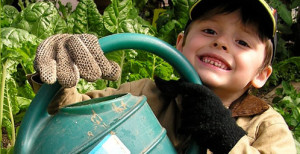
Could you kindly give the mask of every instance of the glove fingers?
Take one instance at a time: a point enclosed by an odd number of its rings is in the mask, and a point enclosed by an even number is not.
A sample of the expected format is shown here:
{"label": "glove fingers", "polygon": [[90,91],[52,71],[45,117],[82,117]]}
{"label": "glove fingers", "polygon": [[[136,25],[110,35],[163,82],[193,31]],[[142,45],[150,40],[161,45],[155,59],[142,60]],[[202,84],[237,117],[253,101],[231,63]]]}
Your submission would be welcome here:
{"label": "glove fingers", "polygon": [[88,34],[79,34],[75,36],[77,36],[79,37],[88,49],[89,51],[92,55],[98,64],[102,72],[102,75],[105,76],[109,75],[111,70],[111,68],[109,60],[105,57],[103,52],[98,42],[98,38],[94,35]]}
{"label": "glove fingers", "polygon": [[66,49],[65,42],[69,37],[65,37],[64,39],[60,40],[60,42],[58,42],[57,49],[57,78],[59,83],[64,87],[68,88],[76,86],[76,85],[78,82],[80,77],[78,68],[77,67],[68,53],[68,50]]}
{"label": "glove fingers", "polygon": [[41,81],[46,83],[49,84],[53,84],[56,80],[56,63],[55,59],[56,53],[56,42],[60,41],[60,40],[68,35],[69,34],[61,34],[57,35],[54,35],[45,40],[41,43],[37,49],[36,56],[34,62],[34,68],[40,75]]}
{"label": "glove fingers", "polygon": [[99,67],[93,56],[91,54],[86,46],[81,40],[79,37],[75,36],[72,36],[67,40],[66,45],[67,49],[68,49],[71,56],[78,68],[80,73],[80,76],[86,80],[92,82],[102,77],[102,72]]}
{"label": "glove fingers", "polygon": [[115,81],[120,77],[121,73],[121,69],[119,65],[115,62],[113,61],[109,61],[109,65],[111,66],[111,70],[110,71],[105,73],[106,74],[103,74],[102,78],[105,79]]}
{"label": "glove fingers", "polygon": [[41,61],[36,62],[36,65],[38,65],[37,73],[38,71],[40,76],[41,81],[48,84],[52,84],[56,82],[56,61],[54,60],[45,59],[43,62],[39,62]]}
{"label": "glove fingers", "polygon": [[113,81],[118,79],[121,73],[121,71],[120,67],[116,62],[110,61],[106,58],[102,50],[98,41],[98,39],[95,35],[87,34],[79,34],[75,36],[77,36],[80,38],[94,58],[100,68],[102,72],[102,78],[105,79],[109,80],[113,80]]}

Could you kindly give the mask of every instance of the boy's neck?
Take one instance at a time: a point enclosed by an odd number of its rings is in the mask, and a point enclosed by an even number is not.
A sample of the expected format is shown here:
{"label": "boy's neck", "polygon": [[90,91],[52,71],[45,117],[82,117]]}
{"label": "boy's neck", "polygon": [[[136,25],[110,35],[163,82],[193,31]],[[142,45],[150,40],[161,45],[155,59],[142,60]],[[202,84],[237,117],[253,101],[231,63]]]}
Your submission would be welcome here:
{"label": "boy's neck", "polygon": [[220,98],[224,106],[228,108],[231,104],[243,95],[247,90],[247,89],[236,92],[229,91],[225,92],[223,90],[215,89],[210,89],[213,90],[216,95]]}

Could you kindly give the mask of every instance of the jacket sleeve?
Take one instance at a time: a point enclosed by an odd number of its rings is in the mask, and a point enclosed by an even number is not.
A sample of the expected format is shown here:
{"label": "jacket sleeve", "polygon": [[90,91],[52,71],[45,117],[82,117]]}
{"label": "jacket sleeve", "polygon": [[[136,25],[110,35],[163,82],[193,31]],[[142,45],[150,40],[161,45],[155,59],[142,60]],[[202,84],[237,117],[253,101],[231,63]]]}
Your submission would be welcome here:
{"label": "jacket sleeve", "polygon": [[96,98],[119,94],[130,93],[133,95],[137,96],[146,95],[148,102],[154,102],[153,100],[158,100],[158,96],[154,94],[157,93],[157,89],[153,81],[149,79],[142,79],[140,80],[139,80],[122,84],[118,89],[111,88],[109,87],[105,89],[101,90],[95,90],[88,92],[84,94],[78,93],[76,87],[68,88],[61,89],[57,94],[51,103],[48,109],[49,113],[51,114],[56,113],[58,109],[64,107],[64,106],[91,99]]}
{"label": "jacket sleeve", "polygon": [[163,106],[167,105],[164,100],[164,98],[161,93],[159,89],[156,86],[154,81],[150,79],[141,79],[136,81],[128,82],[121,85],[118,89],[108,88],[107,88],[103,90],[96,90],[86,93],[86,95],[90,98],[96,98],[103,97],[111,95],[119,94],[130,93],[135,96],[141,96],[143,95],[147,97],[147,102],[151,108],[155,115],[157,115],[162,112],[164,108]]}
{"label": "jacket sleeve", "polygon": [[[95,90],[85,93],[87,94],[82,94],[77,91],[76,87],[66,88],[64,88],[60,89],[50,104],[48,108],[48,113],[52,114],[56,113],[59,109],[67,105],[74,104],[74,103],[83,101],[95,98],[103,97],[118,94],[131,93],[132,95],[139,96],[144,95],[147,97],[147,101],[150,106],[155,114],[160,112],[162,108],[163,104],[157,103],[154,102],[158,102],[163,101],[163,97],[161,96],[160,92],[156,87],[155,83],[150,79],[142,79],[136,81],[124,83],[117,89],[111,88],[109,87],[103,90]],[[35,93],[38,91],[42,84],[43,83],[38,80],[38,78],[36,74],[30,74],[32,75],[27,75],[27,78],[33,89]]]}
{"label": "jacket sleeve", "polygon": [[[239,140],[238,142],[230,152],[230,154],[245,153],[243,154],[265,153],[280,154],[285,153],[292,154],[296,154],[296,149],[293,137],[290,130],[289,129],[283,118],[277,113],[272,115],[267,116],[265,120],[260,121],[259,126],[258,124],[256,128],[252,127],[254,128],[255,136],[248,136],[246,135]],[[270,111],[265,111],[268,112],[267,114],[271,113],[270,112]],[[274,111],[271,112],[275,112],[273,109],[269,109]]]}

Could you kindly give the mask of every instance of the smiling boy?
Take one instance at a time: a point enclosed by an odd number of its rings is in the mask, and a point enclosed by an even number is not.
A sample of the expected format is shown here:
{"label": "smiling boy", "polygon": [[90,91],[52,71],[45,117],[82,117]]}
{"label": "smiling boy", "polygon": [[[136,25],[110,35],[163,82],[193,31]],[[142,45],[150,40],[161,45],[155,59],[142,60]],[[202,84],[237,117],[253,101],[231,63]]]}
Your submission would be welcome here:
{"label": "smiling boy", "polygon": [[237,10],[229,13],[217,14],[208,18],[198,19],[189,25],[188,32],[179,34],[177,41],[177,47],[195,68],[205,85],[215,92],[221,99],[225,106],[229,107],[232,102],[241,96],[244,92],[248,90],[251,85],[257,88],[262,87],[272,73],[272,68],[270,65],[266,66],[262,66],[266,56],[266,52],[273,52],[271,51],[266,51],[266,43],[261,40],[258,35],[259,31],[252,22],[247,25],[242,22],[241,11]]}
{"label": "smiling boy", "polygon": [[[276,23],[273,15],[274,11],[262,0],[199,0],[192,7],[189,13],[190,19],[186,26],[185,32],[178,35],[176,47],[190,62],[200,76],[204,86],[192,84],[182,80],[176,81],[164,81],[157,78],[155,84],[150,78],[123,84],[119,89],[108,88],[104,90],[91,91],[85,94],[79,94],[75,87],[61,89],[48,109],[53,114],[66,105],[94,98],[123,93],[131,93],[138,96],[145,95],[151,108],[161,124],[167,131],[168,136],[179,153],[185,153],[190,148],[190,143],[195,142],[201,151],[219,153],[296,153],[293,137],[284,120],[274,109],[265,102],[258,98],[249,94],[248,90],[252,87],[259,88],[263,86],[272,72],[271,62],[274,58],[275,46]],[[39,69],[39,59],[37,59],[36,68],[39,73],[44,70]],[[40,49],[37,52],[48,52]],[[48,44],[46,40],[41,46]],[[97,43],[96,37],[93,41]]]}

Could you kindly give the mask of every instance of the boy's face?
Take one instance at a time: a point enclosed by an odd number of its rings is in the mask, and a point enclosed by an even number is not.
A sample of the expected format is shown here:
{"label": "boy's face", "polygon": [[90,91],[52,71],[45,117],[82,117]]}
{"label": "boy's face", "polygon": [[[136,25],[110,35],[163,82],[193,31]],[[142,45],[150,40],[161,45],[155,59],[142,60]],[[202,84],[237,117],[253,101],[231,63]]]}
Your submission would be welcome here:
{"label": "boy's face", "polygon": [[240,92],[241,90],[244,92],[248,89],[251,84],[257,88],[263,86],[272,71],[271,66],[267,67],[260,71],[260,68],[263,62],[265,55],[265,44],[259,39],[254,26],[247,25],[247,28],[242,24],[239,10],[228,14],[219,14],[204,20],[197,20],[193,22],[191,26],[183,46],[183,34],[179,34],[176,46],[178,50],[182,52],[194,67],[200,76],[203,83],[214,91],[227,92]]}

